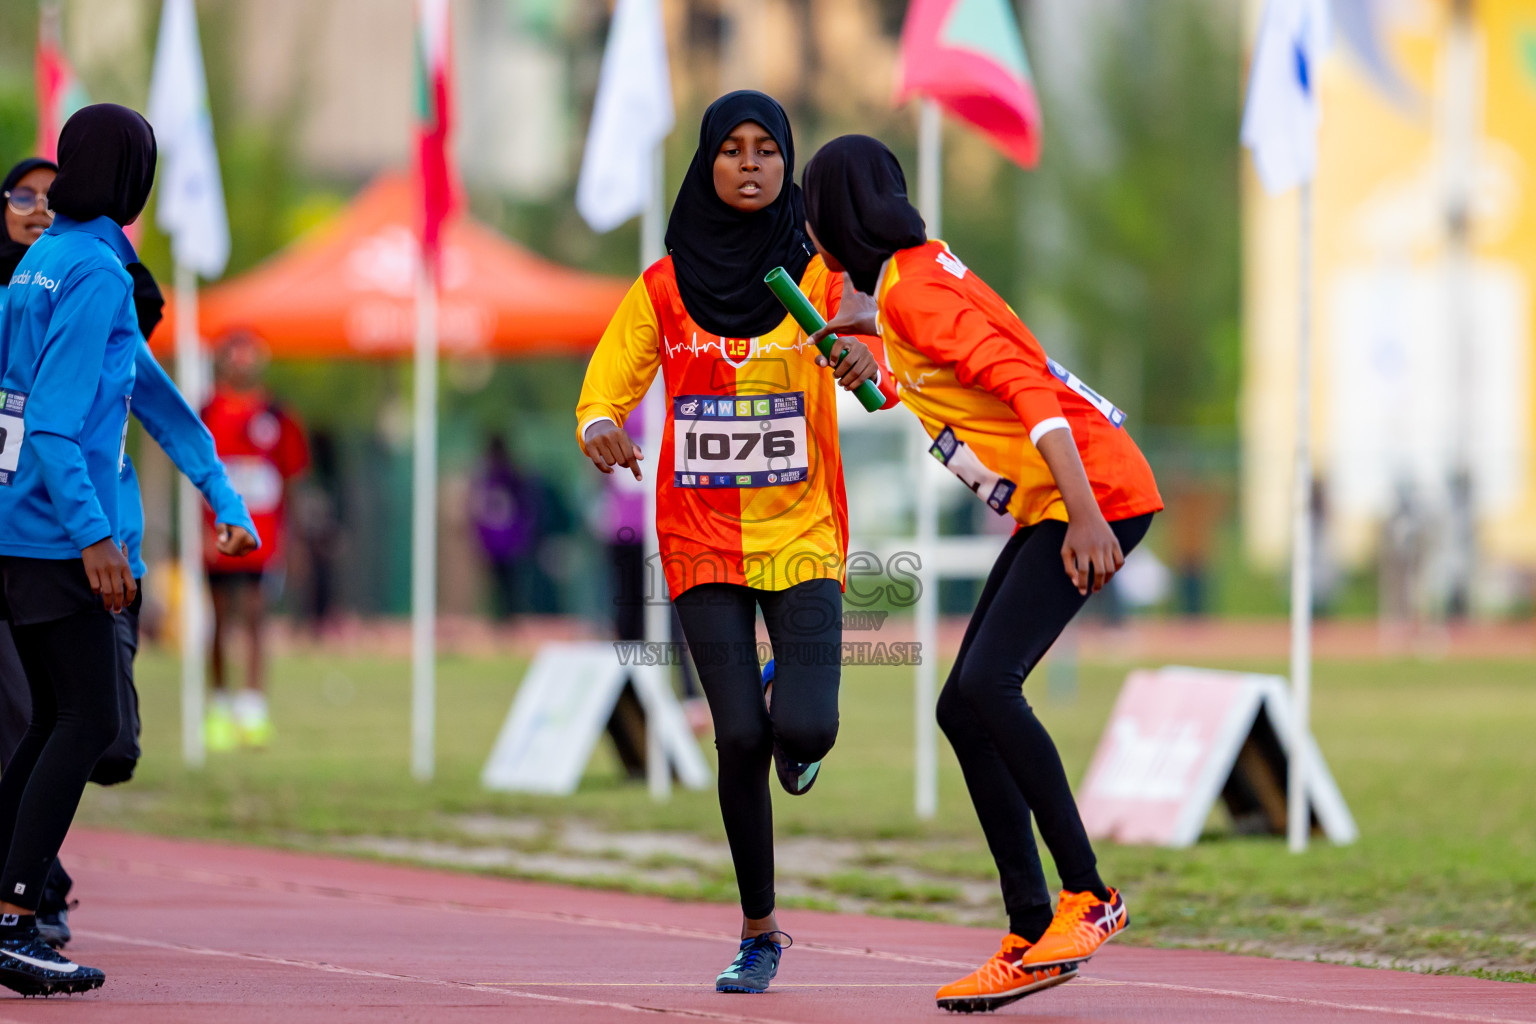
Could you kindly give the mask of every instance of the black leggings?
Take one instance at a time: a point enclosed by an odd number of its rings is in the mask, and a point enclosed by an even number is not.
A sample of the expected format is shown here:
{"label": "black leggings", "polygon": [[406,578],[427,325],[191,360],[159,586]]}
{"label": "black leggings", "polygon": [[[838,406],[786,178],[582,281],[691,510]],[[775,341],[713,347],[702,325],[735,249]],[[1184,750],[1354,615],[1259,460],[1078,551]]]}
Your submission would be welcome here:
{"label": "black leggings", "polygon": [[[1031,826],[1031,811],[1068,891],[1102,890],[1094,856],[1056,748],[1022,693],[1024,680],[1086,601],[1066,576],[1060,556],[1067,524],[1051,519],[1017,531],[1006,544],[987,579],[954,664],[938,700],[937,721],[954,748],[988,844],[998,867],[1004,899],[1014,930],[1027,929],[1026,938],[1036,941],[1050,919],[1051,899]],[[1144,537],[1152,519],[1150,514],[1110,523],[1126,554]]]}
{"label": "black leggings", "polygon": [[26,675],[32,701],[32,722],[0,778],[0,849],[6,856],[0,878],[0,900],[36,911],[43,894],[44,882],[64,840],[93,767],[118,734],[121,724],[118,696],[118,637],[113,615],[99,608],[44,622],[10,627]]}
{"label": "black leggings", "polygon": [[[718,790],[722,816],[736,872],[743,914],[752,920],[768,916],[774,909],[772,813],[768,771],[775,743],[792,760],[808,763],[821,760],[834,745],[837,732],[842,624],[842,593],[838,581],[818,578],[781,591],[766,591],[733,584],[703,584],[690,588],[674,600],[713,718],[718,759]],[[755,616],[761,607],[776,664],[771,713],[764,703],[756,644]]]}

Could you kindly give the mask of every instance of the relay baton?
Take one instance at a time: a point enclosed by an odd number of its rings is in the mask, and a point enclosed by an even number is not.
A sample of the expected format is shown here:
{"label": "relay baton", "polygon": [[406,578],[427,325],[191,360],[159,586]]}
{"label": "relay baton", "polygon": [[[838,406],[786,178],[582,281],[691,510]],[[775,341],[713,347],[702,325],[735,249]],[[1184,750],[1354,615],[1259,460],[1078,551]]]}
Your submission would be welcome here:
{"label": "relay baton", "polygon": [[[798,286],[782,267],[776,267],[766,275],[765,282],[776,297],[807,335],[813,334],[826,326],[826,322],[808,300]],[[867,380],[854,389],[854,394],[866,410],[872,412],[881,409],[885,403],[885,397],[873,380]],[[839,357],[833,356],[833,343],[839,339],[835,334],[818,341],[818,347],[824,356],[835,365]]]}

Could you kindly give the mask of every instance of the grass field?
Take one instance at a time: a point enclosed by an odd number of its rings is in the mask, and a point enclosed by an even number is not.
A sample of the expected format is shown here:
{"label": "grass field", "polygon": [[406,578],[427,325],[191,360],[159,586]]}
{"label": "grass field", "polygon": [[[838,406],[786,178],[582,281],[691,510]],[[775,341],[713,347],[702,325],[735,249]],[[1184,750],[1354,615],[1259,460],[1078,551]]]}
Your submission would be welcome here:
{"label": "grass field", "polygon": [[[1213,835],[1187,851],[1104,846],[1099,850],[1104,877],[1127,892],[1135,925],[1127,940],[1536,980],[1536,662],[1323,662],[1316,667],[1314,710],[1317,736],[1362,830],[1360,843],[1291,856],[1279,840]],[[677,792],[669,804],[654,804],[600,751],[579,793],[568,799],[505,796],[481,791],[477,776],[516,690],[522,662],[445,657],[440,668],[439,774],[429,786],[414,782],[408,772],[408,668],[405,661],[310,655],[282,658],[274,665],[272,697],[278,735],[271,750],[214,756],[201,772],[180,766],[176,661],[151,651],[139,662],[146,754],[135,782],[111,790],[90,787],[79,820],[89,824],[316,849],[346,850],[732,902],[735,895],[713,793]],[[942,749],[938,819],[920,824],[912,816],[912,710],[910,669],[856,668],[845,674],[840,739],[812,796],[796,800],[775,792],[782,902],[1002,924],[994,873],[952,756]],[[1072,778],[1080,780],[1120,683],[1132,665],[1085,661],[1070,700],[1032,685],[1031,696],[1057,739]],[[1228,667],[1280,672],[1279,664],[1255,663]]]}

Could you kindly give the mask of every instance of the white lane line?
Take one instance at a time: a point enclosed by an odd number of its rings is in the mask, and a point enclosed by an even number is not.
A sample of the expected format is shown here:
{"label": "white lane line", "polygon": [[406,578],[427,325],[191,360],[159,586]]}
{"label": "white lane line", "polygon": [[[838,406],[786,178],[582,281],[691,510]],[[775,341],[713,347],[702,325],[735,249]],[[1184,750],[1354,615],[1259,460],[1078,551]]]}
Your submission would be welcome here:
{"label": "white lane line", "polygon": [[[595,988],[608,987],[637,988],[693,988],[708,989],[711,983],[672,983],[662,982],[650,983],[562,981],[488,981],[473,983],[478,986]],[[932,982],[915,983],[859,983],[837,982],[811,983],[787,983],[775,981],[771,987],[775,990],[790,988],[824,989],[867,988],[909,988],[934,989]]]}
{"label": "white lane line", "polygon": [[568,1005],[598,1007],[629,1012],[679,1016],[738,1024],[798,1024],[781,1018],[757,1018],[694,1009],[663,1007],[563,996],[471,983],[369,970],[322,962],[167,942],[77,928],[73,932],[82,937],[140,947],[158,949],[192,955],[245,960],[336,974],[481,992],[513,998]]}
{"label": "white lane line", "polygon": [[[116,858],[80,857],[79,861],[104,869],[125,870],[133,874],[222,886],[335,898],[374,905],[420,907],[440,911],[555,923],[711,941],[739,942],[739,936],[730,933],[600,918],[567,912],[533,911],[381,894],[330,886],[322,886],[175,867]],[[1536,1017],[1522,1020],[1472,1014],[1359,1004],[1255,992],[1098,977],[1080,977],[1079,982],[1132,986],[1231,998],[1299,1005],[1356,1012],[1374,1012],[1406,1017],[1463,1022],[1467,1024],[1536,1024]],[[974,963],[893,953],[879,950],[800,941],[794,948],[836,955],[918,965],[973,970]]]}
{"label": "white lane line", "polygon": [[[737,933],[601,918],[563,911],[537,911],[369,892],[329,885],[317,885],[110,858],[86,856],[76,858],[79,862],[105,870],[119,870],[132,874],[177,881],[344,900],[378,906],[409,907],[519,920],[560,923],[570,925],[736,944],[741,940]],[[976,965],[966,962],[888,952],[865,947],[850,947],[814,942],[798,942],[793,948],[900,963],[970,970]]]}
{"label": "white lane line", "polygon": [[1287,1004],[1439,1020],[1466,1022],[1473,1024],[1534,1024],[1536,1018],[1514,1019],[1445,1011],[1425,1010],[1333,1001],[1312,998],[1164,983],[1103,978],[1084,978],[1080,980],[1096,986],[1129,986],[1158,989],[1186,993],[1246,999]]}

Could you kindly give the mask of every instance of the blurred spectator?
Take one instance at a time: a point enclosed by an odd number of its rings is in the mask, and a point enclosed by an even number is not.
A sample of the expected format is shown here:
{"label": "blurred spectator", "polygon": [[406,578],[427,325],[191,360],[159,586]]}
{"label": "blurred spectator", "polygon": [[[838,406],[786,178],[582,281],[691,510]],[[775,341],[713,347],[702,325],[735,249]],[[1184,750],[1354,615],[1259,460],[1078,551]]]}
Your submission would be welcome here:
{"label": "blurred spectator", "polygon": [[1312,545],[1311,554],[1314,615],[1319,618],[1328,618],[1334,614],[1342,582],[1342,573],[1332,550],[1331,523],[1331,508],[1327,482],[1321,478],[1314,478],[1310,494],[1310,512],[1312,523]]}
{"label": "blurred spectator", "polygon": [[512,462],[504,439],[499,434],[487,437],[485,450],[473,484],[472,519],[491,577],[493,589],[493,615],[499,621],[504,621],[520,608],[518,593],[519,566],[530,566],[528,557],[535,545],[539,524],[539,496],[536,484],[524,477]]}
{"label": "blurred spectator", "polygon": [[293,506],[295,535],[303,549],[306,572],[300,613],[315,636],[322,634],[332,617],[336,594],[336,567],[342,553],[343,534],[340,507],[341,482],[335,439],[329,431],[316,429],[310,436],[311,468],[301,486],[295,489]]}
{"label": "blurred spectator", "polygon": [[[212,751],[230,750],[239,743],[260,747],[269,743],[272,727],[265,694],[264,635],[268,603],[280,595],[283,579],[290,487],[309,466],[310,457],[302,426],[272,398],[261,383],[267,362],[265,347],[251,335],[237,333],[224,341],[215,355],[215,391],[202,414],[233,484],[246,501],[263,542],[257,551],[234,559],[215,550],[211,513],[205,513],[205,556],[214,615],[211,667],[213,691],[205,724],[207,748]],[[227,685],[226,663],[230,631],[241,627],[247,638],[247,669],[244,688],[234,695]]]}
{"label": "blurred spectator", "polygon": [[1383,624],[1394,627],[1405,627],[1416,622],[1420,611],[1421,581],[1430,532],[1421,505],[1417,500],[1412,484],[1405,480],[1398,483],[1395,504],[1389,517],[1382,526],[1381,547],[1379,563],[1379,613]]}
{"label": "blurred spectator", "polygon": [[1210,612],[1210,566],[1218,553],[1218,530],[1225,505],[1224,495],[1215,485],[1183,472],[1172,480],[1169,489],[1167,520],[1168,551],[1175,580],[1177,611],[1183,615],[1199,616]]}

